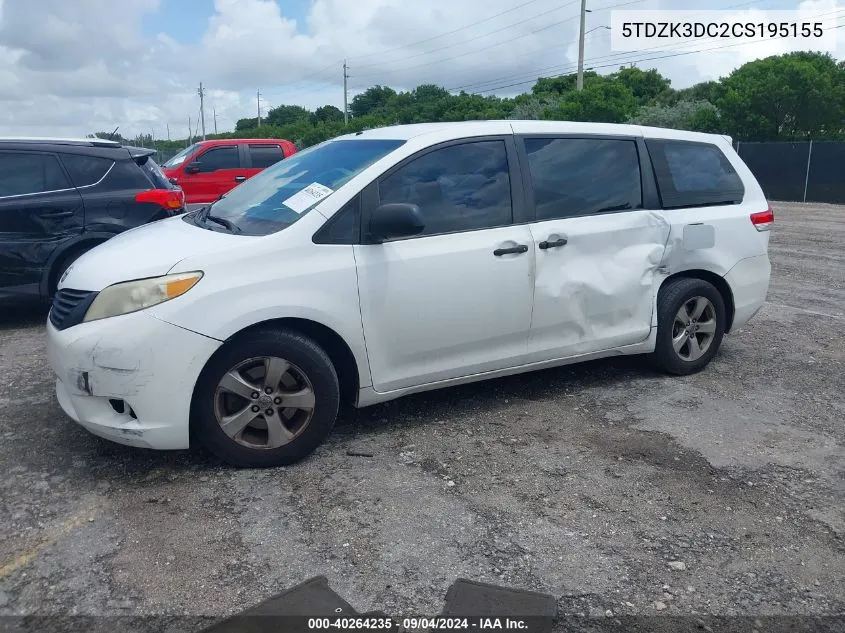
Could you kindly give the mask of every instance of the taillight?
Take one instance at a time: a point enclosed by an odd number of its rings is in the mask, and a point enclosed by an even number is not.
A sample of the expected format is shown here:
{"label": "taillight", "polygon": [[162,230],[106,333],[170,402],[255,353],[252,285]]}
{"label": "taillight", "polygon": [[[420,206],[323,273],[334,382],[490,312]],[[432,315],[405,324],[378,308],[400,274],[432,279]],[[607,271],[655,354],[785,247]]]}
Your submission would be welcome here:
{"label": "taillight", "polygon": [[773,209],[769,206],[767,210],[751,214],[750,218],[752,223],[758,231],[766,231],[770,229],[775,220]]}
{"label": "taillight", "polygon": [[152,189],[136,194],[135,201],[141,203],[152,203],[169,210],[181,209],[184,205],[184,192],[180,189]]}

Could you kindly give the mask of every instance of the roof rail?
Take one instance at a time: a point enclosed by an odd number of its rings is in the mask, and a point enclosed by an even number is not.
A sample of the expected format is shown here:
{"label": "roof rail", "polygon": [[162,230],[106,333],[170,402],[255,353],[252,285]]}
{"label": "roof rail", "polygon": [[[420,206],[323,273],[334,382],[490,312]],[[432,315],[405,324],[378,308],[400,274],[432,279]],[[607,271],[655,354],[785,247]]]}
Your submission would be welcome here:
{"label": "roof rail", "polygon": [[37,144],[53,144],[83,146],[98,147],[120,147],[122,143],[105,139],[93,138],[71,138],[49,137],[0,137],[0,142],[28,143]]}

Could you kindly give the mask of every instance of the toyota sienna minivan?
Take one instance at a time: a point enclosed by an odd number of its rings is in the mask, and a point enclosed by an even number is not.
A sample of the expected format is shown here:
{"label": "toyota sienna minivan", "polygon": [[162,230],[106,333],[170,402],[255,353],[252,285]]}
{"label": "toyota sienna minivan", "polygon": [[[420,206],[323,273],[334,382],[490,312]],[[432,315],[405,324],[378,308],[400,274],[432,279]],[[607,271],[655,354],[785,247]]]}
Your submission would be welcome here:
{"label": "toyota sienna minivan", "polygon": [[61,281],[47,324],[49,358],[57,375],[56,394],[63,411],[89,431],[125,445],[180,450],[197,440],[232,465],[256,467],[289,464],[310,454],[329,435],[342,401],[363,407],[416,392],[603,357],[642,354],[663,371],[680,376],[700,371],[716,354],[724,335],[744,325],[763,305],[769,285],[768,231],[775,217],[760,187],[725,136],[635,126],[546,121],[487,121],[386,127],[335,138],[276,163],[204,209],[123,233],[77,259]]}

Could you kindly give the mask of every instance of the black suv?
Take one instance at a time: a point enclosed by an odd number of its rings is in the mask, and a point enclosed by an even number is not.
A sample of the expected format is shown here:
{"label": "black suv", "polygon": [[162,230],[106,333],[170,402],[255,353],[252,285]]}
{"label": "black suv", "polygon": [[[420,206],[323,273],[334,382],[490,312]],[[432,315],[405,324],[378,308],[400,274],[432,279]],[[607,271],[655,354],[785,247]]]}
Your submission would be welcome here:
{"label": "black suv", "polygon": [[97,139],[66,140],[58,139],[18,139],[0,138],[0,303],[18,299],[49,300],[62,274],[80,255],[124,230],[184,212],[184,194],[180,188],[170,183],[152,158],[153,150],[125,146],[116,142]]}

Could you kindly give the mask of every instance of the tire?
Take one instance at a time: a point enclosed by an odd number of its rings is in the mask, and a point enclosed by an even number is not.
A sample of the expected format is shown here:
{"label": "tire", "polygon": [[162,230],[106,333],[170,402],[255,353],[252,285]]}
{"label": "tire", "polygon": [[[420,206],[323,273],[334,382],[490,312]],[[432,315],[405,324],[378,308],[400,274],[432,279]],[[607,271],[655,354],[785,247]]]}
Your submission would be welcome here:
{"label": "tire", "polygon": [[[700,371],[710,362],[717,352],[723,338],[726,322],[724,301],[718,290],[709,282],[694,278],[678,278],[663,285],[659,290],[657,304],[658,319],[657,338],[654,352],[650,356],[651,364],[660,371],[675,375],[689,375]],[[701,315],[696,320],[695,313],[703,304]]]}
{"label": "tire", "polygon": [[[325,351],[310,338],[291,330],[260,330],[243,334],[228,342],[214,355],[202,372],[195,388],[192,406],[191,432],[208,450],[222,460],[236,467],[263,468],[292,464],[310,455],[329,435],[337,418],[340,400],[338,379],[335,368]],[[266,381],[268,370],[275,373]]]}

